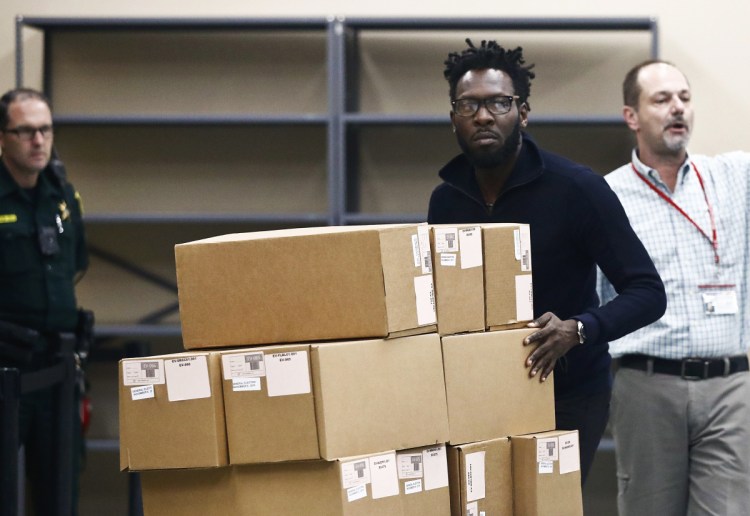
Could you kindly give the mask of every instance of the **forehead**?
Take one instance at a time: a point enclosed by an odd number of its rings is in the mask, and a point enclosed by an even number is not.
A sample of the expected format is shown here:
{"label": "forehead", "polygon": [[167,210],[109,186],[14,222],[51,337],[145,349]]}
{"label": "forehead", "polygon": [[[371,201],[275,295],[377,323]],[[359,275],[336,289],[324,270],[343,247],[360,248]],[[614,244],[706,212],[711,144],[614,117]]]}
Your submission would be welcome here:
{"label": "forehead", "polygon": [[461,77],[456,86],[456,97],[469,96],[504,95],[511,95],[515,94],[512,80],[508,74],[498,69],[481,69],[479,70],[471,70],[467,72]]}
{"label": "forehead", "polygon": [[8,107],[8,115],[9,121],[17,124],[28,123],[36,125],[43,124],[47,124],[51,123],[51,113],[46,103],[36,98],[23,98],[12,102]]}
{"label": "forehead", "polygon": [[662,63],[657,63],[644,67],[639,73],[638,78],[642,96],[649,97],[662,92],[670,93],[690,91],[690,87],[684,75],[676,67]]}

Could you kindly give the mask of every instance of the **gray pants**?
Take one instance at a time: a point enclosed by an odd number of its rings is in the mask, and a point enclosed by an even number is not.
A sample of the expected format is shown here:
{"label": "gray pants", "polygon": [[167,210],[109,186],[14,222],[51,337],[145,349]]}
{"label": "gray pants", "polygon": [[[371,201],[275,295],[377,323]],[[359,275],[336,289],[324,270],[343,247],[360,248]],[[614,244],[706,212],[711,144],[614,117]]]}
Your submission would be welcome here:
{"label": "gray pants", "polygon": [[696,381],[685,380],[677,376],[654,374],[621,367],[616,373],[611,404],[611,420],[617,455],[618,507],[620,516],[693,516],[704,515],[721,516],[750,515],[750,373],[744,372],[729,376]]}

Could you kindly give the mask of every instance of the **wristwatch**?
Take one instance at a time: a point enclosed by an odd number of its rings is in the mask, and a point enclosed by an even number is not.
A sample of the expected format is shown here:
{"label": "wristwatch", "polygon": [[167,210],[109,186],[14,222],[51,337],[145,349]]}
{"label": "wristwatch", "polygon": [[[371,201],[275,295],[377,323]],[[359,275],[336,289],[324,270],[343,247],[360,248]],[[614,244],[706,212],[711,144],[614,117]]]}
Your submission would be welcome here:
{"label": "wristwatch", "polygon": [[577,320],[577,332],[579,344],[584,344],[586,340],[586,336],[584,324],[579,320]]}

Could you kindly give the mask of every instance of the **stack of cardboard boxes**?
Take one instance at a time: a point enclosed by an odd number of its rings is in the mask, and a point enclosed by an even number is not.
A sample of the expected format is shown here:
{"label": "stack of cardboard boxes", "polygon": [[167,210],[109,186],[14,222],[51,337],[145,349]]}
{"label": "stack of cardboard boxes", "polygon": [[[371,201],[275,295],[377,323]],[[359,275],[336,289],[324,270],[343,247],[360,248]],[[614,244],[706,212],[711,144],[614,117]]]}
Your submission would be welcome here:
{"label": "stack of cardboard boxes", "polygon": [[532,317],[530,245],[527,225],[449,226],[399,225],[299,229],[228,235],[176,246],[180,309],[185,353],[123,360],[120,369],[120,415],[121,469],[141,472],[145,514],[319,515],[479,515],[510,514],[518,514],[580,514],[580,475],[568,460],[578,454],[576,433],[554,431],[553,383],[530,379],[523,360],[529,351],[520,342],[531,331],[523,328]]}

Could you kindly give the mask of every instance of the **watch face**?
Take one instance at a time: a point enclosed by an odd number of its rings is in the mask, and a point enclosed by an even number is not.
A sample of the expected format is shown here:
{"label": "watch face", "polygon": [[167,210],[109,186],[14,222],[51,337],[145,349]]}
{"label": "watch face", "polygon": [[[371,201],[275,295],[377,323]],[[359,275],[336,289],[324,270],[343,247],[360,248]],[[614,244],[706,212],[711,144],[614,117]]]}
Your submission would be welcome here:
{"label": "watch face", "polygon": [[585,328],[582,322],[581,321],[577,321],[577,328],[578,332],[579,344],[583,344],[584,343],[586,339]]}

